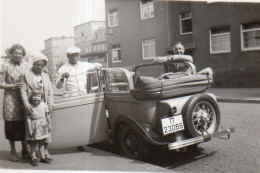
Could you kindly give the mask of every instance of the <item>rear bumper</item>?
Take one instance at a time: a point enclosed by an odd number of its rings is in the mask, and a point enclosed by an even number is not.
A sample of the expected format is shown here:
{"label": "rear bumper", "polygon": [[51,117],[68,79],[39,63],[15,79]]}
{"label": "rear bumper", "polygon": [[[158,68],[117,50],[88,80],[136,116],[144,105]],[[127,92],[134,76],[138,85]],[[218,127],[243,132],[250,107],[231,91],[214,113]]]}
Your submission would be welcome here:
{"label": "rear bumper", "polygon": [[217,138],[224,135],[228,135],[229,138],[230,134],[230,133],[234,132],[235,128],[233,126],[232,128],[226,129],[216,132],[212,134],[209,134],[192,138],[185,140],[172,143],[169,143],[168,146],[169,150],[173,150],[180,149],[184,147],[190,146],[196,144],[209,141],[210,140],[214,138]]}

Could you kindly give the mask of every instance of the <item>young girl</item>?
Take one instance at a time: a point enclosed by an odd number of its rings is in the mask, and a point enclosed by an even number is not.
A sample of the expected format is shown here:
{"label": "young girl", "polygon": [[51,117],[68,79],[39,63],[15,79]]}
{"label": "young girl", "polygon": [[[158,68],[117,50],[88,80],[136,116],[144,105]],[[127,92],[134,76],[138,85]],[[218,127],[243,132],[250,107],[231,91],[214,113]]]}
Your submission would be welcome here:
{"label": "young girl", "polygon": [[27,140],[30,140],[32,160],[31,163],[34,167],[38,165],[38,160],[36,154],[36,145],[38,144],[40,152],[41,158],[41,162],[46,163],[50,163],[50,160],[46,158],[44,144],[46,139],[48,138],[51,127],[50,115],[48,115],[48,107],[46,103],[42,101],[43,95],[43,90],[33,90],[31,96],[29,97],[29,101],[31,105],[31,110],[26,112],[26,117],[28,130],[29,132],[29,136],[27,136]]}

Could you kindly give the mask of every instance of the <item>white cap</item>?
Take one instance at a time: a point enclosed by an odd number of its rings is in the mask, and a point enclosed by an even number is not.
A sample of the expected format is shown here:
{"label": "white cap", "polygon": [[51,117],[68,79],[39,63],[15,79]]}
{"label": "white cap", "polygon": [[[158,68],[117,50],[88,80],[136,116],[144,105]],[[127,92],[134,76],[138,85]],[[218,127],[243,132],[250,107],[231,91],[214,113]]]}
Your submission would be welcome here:
{"label": "white cap", "polygon": [[47,63],[48,61],[48,59],[44,54],[40,53],[38,54],[33,57],[33,64],[38,61],[43,60]]}
{"label": "white cap", "polygon": [[68,54],[80,53],[81,49],[80,51],[80,48],[76,47],[71,47],[67,49],[66,52]]}

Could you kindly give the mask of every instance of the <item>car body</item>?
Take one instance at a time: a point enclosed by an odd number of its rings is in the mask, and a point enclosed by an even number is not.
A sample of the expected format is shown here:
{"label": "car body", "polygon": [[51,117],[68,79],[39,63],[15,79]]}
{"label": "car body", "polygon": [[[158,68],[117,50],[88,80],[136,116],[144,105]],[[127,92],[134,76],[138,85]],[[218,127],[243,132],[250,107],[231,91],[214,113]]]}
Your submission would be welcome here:
{"label": "car body", "polygon": [[187,69],[178,71],[172,69],[177,64],[147,64],[135,66],[128,68],[106,68],[93,72],[88,75],[88,94],[76,97],[56,99],[53,114],[53,142],[49,145],[53,148],[62,148],[91,144],[109,139],[113,139],[118,144],[121,151],[126,156],[138,159],[146,155],[148,146],[153,146],[168,147],[169,150],[178,150],[193,145],[210,140],[211,137],[217,137],[232,132],[233,128],[229,129],[219,130],[220,124],[220,114],[216,98],[213,94],[205,92],[212,82],[212,75],[205,72],[197,73],[192,63],[184,63]]}

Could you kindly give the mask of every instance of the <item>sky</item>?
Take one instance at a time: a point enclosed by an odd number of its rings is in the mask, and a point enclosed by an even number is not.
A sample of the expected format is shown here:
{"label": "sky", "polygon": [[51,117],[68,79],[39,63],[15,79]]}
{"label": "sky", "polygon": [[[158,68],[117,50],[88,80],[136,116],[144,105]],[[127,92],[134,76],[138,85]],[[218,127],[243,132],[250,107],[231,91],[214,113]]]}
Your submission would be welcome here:
{"label": "sky", "polygon": [[[100,20],[105,20],[104,0],[0,0],[0,6],[1,12],[0,17],[1,21],[0,25],[1,33],[1,56],[5,55],[4,51],[12,45],[18,43],[24,46],[27,52],[31,54],[37,54],[44,49],[44,41],[52,37],[59,37],[64,36],[69,37],[74,35],[74,26],[93,20],[102,21]],[[85,6],[86,10],[82,11],[82,6]]]}

